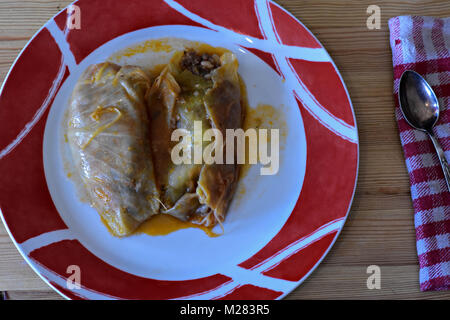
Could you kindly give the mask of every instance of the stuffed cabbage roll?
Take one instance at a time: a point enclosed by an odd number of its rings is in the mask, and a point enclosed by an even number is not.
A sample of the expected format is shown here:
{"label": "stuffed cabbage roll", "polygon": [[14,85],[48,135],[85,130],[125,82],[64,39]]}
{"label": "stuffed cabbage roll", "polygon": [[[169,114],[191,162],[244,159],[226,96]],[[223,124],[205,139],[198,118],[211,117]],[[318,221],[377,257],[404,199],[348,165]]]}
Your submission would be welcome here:
{"label": "stuffed cabbage roll", "polygon": [[175,54],[170,63],[161,73],[154,83],[148,95],[148,104],[156,180],[161,194],[162,212],[186,221],[209,227],[222,223],[236,187],[239,171],[238,164],[196,164],[192,163],[175,165],[171,160],[171,150],[177,142],[171,141],[171,135],[174,129],[186,129],[191,137],[192,144],[201,143],[204,149],[210,142],[196,141],[197,137],[194,137],[194,121],[200,121],[203,132],[211,128],[219,129],[225,138],[225,129],[242,128],[243,114],[241,103],[240,81],[237,70],[238,64],[235,55],[229,52],[219,54],[208,52],[198,52],[191,49]]}
{"label": "stuffed cabbage roll", "polygon": [[156,187],[149,139],[148,118],[145,99],[145,95],[150,86],[150,81],[144,72],[137,67],[129,66],[121,67],[110,62],[89,66],[78,81],[70,101],[67,134],[73,160],[83,183],[91,204],[98,212],[113,234],[117,236],[125,236],[130,234],[145,220],[159,211],[159,195]]}

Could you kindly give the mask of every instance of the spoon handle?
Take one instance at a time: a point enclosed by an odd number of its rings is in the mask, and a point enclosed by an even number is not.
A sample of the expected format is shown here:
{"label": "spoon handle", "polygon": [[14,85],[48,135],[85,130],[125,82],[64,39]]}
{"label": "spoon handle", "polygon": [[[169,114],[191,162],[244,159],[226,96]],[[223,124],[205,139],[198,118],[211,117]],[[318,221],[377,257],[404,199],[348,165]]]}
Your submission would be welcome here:
{"label": "spoon handle", "polygon": [[434,135],[433,132],[428,132],[428,134],[433,143],[434,146],[438,155],[442,168],[446,182],[448,190],[449,192],[450,190],[450,170],[443,150],[440,144],[437,139]]}

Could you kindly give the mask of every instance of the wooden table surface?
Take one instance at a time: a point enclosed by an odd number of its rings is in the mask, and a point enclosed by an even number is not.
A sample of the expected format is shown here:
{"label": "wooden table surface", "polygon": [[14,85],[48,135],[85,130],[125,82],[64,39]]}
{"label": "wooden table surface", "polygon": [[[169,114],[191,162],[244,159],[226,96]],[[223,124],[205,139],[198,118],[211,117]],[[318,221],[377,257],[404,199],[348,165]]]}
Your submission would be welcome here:
{"label": "wooden table surface", "polygon": [[[412,205],[410,195],[409,182],[394,115],[394,106],[392,92],[392,65],[387,22],[390,17],[404,15],[450,16],[450,2],[446,0],[399,1],[323,0],[280,0],[280,4],[298,18],[315,34],[331,55],[340,71],[347,86],[355,109],[360,139],[360,163],[358,184],[354,202],[349,217],[342,232],[332,250],[313,274],[299,287],[289,295],[287,299],[450,299],[450,291],[421,293],[419,289],[418,276],[419,271],[415,243]],[[36,31],[51,17],[72,1],[32,0],[0,0],[0,80],[2,81],[19,52]],[[11,299],[61,299],[59,295],[51,290],[31,269],[22,258],[7,235],[4,227],[0,223],[0,291],[7,291]],[[368,5],[377,4],[381,9],[381,29],[369,30],[366,25]],[[367,290],[368,265],[378,265],[381,270],[381,289]]]}

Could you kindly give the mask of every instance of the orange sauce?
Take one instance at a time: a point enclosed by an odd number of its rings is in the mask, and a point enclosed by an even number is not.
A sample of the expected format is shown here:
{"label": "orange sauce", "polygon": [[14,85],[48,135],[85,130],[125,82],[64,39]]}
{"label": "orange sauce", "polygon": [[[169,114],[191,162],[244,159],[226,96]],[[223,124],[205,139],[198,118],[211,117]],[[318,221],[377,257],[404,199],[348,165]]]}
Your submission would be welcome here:
{"label": "orange sauce", "polygon": [[[179,230],[190,228],[195,228],[203,231],[208,236],[212,238],[220,236],[220,234],[214,233],[211,228],[194,224],[190,222],[182,221],[174,217],[167,214],[158,214],[151,217],[140,225],[134,233],[135,234],[146,234],[152,236],[159,236],[166,235]],[[108,224],[104,218],[100,216],[102,222],[109,232],[110,234],[114,235]]]}
{"label": "orange sauce", "polygon": [[130,57],[140,53],[144,53],[149,51],[156,52],[162,51],[166,52],[170,52],[172,50],[172,46],[168,44],[168,41],[164,39],[160,39],[162,40],[151,40],[145,41],[142,43],[138,45],[130,47],[126,49],[122,52],[121,56]]}
{"label": "orange sauce", "polygon": [[[283,111],[270,105],[266,104],[258,104],[256,108],[251,108],[247,105],[245,108],[245,118],[243,128],[245,130],[252,128],[255,129],[279,129],[279,134],[280,142],[279,140],[280,149],[282,149],[284,145],[287,135],[287,126],[285,121],[283,117]],[[246,143],[246,159],[245,164],[241,165],[240,178],[241,179],[246,176],[249,170],[252,165],[248,162],[249,154],[249,143]],[[270,134],[268,134],[268,139],[270,139]]]}
{"label": "orange sauce", "polygon": [[[237,203],[238,204],[243,200],[246,195],[247,190],[244,184],[240,184],[242,185],[238,185],[238,186],[236,189],[235,193],[233,197],[233,203]],[[241,174],[242,176],[242,171]],[[242,169],[242,166],[241,167]]]}
{"label": "orange sauce", "polygon": [[183,44],[182,46],[186,48],[192,48],[197,50],[203,52],[210,54],[218,54],[219,56],[226,52],[231,52],[225,48],[219,47],[214,47],[200,42],[192,41],[185,41],[184,45],[182,41],[177,41],[177,38],[163,38],[161,39],[157,39],[144,41],[135,45],[130,46],[111,55],[110,58],[113,61],[119,62],[123,58],[128,58],[132,57],[136,55],[154,52],[155,53],[162,52],[171,55],[181,48],[177,48],[181,45],[179,44]]}
{"label": "orange sauce", "polygon": [[247,116],[244,123],[244,129],[253,128],[258,129],[262,128],[269,129],[280,129],[281,132],[284,129],[286,125],[282,118],[281,111],[268,104],[258,104],[257,108],[250,108],[247,112]]}
{"label": "orange sauce", "polygon": [[200,229],[201,230],[210,237],[216,237],[220,235],[215,233],[210,228],[202,226],[197,225],[190,222],[185,222],[178,219],[167,214],[157,214],[146,221],[137,229],[135,233],[140,234],[144,233],[148,235],[155,236],[166,235],[181,229],[192,228]]}
{"label": "orange sauce", "polygon": [[101,221],[106,228],[107,228],[108,232],[112,235],[114,235],[114,234],[108,224],[105,218],[102,218],[104,217],[100,215],[100,217]]}

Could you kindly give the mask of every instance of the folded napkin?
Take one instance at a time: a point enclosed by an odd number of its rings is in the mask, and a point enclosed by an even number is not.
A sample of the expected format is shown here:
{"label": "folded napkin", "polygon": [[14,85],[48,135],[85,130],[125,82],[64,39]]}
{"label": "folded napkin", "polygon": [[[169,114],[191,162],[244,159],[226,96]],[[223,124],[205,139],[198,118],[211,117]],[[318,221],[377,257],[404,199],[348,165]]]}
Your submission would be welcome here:
{"label": "folded napkin", "polygon": [[399,108],[398,95],[399,81],[404,70],[414,70],[423,76],[429,83],[438,97],[441,109],[440,118],[434,130],[446,154],[447,159],[450,163],[450,18],[441,19],[429,17],[411,16],[401,16],[389,19],[390,37],[390,42],[392,50],[394,78],[395,112],[411,184],[411,194],[415,211],[415,221],[417,248],[420,267],[420,290],[425,291],[450,289],[450,197],[439,161],[431,141],[424,133],[410,127],[404,118]]}

